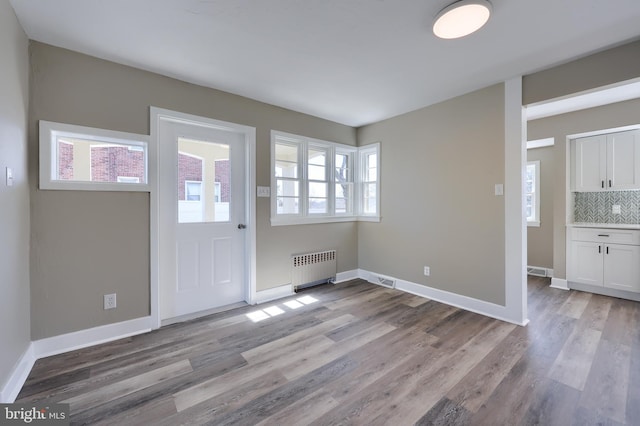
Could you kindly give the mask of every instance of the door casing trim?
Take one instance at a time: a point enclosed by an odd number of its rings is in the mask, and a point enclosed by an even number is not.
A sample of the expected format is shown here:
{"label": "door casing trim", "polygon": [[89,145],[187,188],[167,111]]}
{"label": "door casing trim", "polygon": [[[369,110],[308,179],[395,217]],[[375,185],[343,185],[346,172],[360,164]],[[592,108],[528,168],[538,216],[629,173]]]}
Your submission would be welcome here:
{"label": "door casing trim", "polygon": [[159,236],[160,231],[159,214],[159,163],[159,124],[164,121],[207,127],[216,129],[236,132],[244,135],[245,143],[245,222],[247,226],[245,236],[245,301],[250,304],[254,304],[256,297],[256,201],[254,195],[256,191],[256,131],[254,127],[174,111],[150,106],[149,182],[151,188],[150,195],[150,309],[151,325],[154,330],[161,327],[160,303],[160,288],[159,271],[160,259]]}

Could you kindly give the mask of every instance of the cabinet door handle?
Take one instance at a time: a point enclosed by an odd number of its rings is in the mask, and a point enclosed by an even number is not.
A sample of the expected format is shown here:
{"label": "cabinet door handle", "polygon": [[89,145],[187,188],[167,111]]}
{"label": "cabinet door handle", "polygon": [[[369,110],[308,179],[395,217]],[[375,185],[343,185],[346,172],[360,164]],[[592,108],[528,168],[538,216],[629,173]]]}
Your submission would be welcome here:
{"label": "cabinet door handle", "polygon": [[604,188],[605,186],[605,182],[603,179],[601,182],[601,188],[605,189]]}
{"label": "cabinet door handle", "polygon": [[608,256],[609,252],[609,248],[607,245],[606,249],[606,253]]}
{"label": "cabinet door handle", "polygon": [[607,234],[598,234],[599,237],[608,237],[611,235]]}
{"label": "cabinet door handle", "polygon": [[612,187],[612,180],[609,180],[609,187]]}
{"label": "cabinet door handle", "polygon": [[602,246],[599,245],[598,247],[599,253],[600,255],[602,252]]}

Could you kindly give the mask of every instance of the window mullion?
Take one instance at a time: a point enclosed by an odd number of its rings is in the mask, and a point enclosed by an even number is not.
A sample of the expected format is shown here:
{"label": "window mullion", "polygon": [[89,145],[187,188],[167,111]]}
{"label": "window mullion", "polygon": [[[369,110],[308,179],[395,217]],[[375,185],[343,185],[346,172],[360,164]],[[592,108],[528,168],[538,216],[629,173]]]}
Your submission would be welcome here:
{"label": "window mullion", "polygon": [[336,150],[334,146],[329,146],[327,149],[327,167],[326,171],[325,176],[327,183],[327,214],[330,216],[336,216],[335,207],[335,160]]}
{"label": "window mullion", "polygon": [[309,165],[308,158],[308,140],[303,140],[305,141],[300,143],[300,155],[299,159],[301,166],[302,174],[302,178],[300,183],[301,201],[300,201],[302,205],[300,210],[302,217],[308,217],[309,213],[309,198],[308,194],[309,192],[308,188],[309,184],[308,175],[308,169]]}

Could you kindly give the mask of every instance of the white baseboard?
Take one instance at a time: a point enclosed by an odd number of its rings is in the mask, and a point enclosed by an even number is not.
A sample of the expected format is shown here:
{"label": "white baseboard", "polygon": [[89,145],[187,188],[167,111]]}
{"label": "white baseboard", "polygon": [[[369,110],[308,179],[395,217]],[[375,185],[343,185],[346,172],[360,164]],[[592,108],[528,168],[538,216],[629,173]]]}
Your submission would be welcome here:
{"label": "white baseboard", "polygon": [[0,391],[0,403],[13,403],[18,395],[34,365],[38,359],[119,339],[151,331],[151,316],[92,328],[43,339],[32,341],[16,365],[9,379],[2,387]]}
{"label": "white baseboard", "polygon": [[79,331],[37,340],[32,342],[34,354],[37,359],[91,346],[151,331],[151,317],[143,317],[135,319],[117,323],[105,325]]}
{"label": "white baseboard", "polygon": [[15,367],[10,377],[0,390],[0,403],[13,403],[18,395],[23,386],[37,359],[34,354],[33,347],[33,343],[30,343],[26,350],[20,358]]}
{"label": "white baseboard", "polygon": [[294,294],[291,284],[287,284],[269,289],[256,292],[255,300],[255,304],[260,304],[290,296]]}
{"label": "white baseboard", "polygon": [[355,270],[351,270],[337,273],[336,278],[334,283],[340,283],[348,281],[359,278],[359,271],[360,270],[356,269]]}
{"label": "white baseboard", "polygon": [[383,277],[395,281],[395,288],[399,290],[443,303],[462,309],[504,321],[523,326],[528,324],[529,320],[521,321],[509,317],[506,307],[477,299],[433,288],[403,280],[387,276],[364,270],[360,270],[360,278],[364,279],[375,284],[375,281],[371,281],[371,277]]}
{"label": "white baseboard", "polygon": [[567,279],[555,278],[555,277],[551,279],[551,283],[550,287],[552,288],[564,290],[569,290],[568,283]]}

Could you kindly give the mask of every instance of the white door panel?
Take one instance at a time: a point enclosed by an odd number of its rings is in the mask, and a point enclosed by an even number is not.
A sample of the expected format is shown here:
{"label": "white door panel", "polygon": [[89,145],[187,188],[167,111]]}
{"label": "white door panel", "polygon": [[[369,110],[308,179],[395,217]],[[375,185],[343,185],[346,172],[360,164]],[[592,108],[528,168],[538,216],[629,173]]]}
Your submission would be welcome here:
{"label": "white door panel", "polygon": [[159,182],[159,213],[161,226],[159,238],[159,246],[163,258],[168,261],[160,267],[160,319],[166,319],[194,313],[245,300],[245,231],[237,227],[246,221],[245,166],[245,140],[243,134],[232,131],[204,126],[165,121],[160,123],[159,134],[160,171]]}

